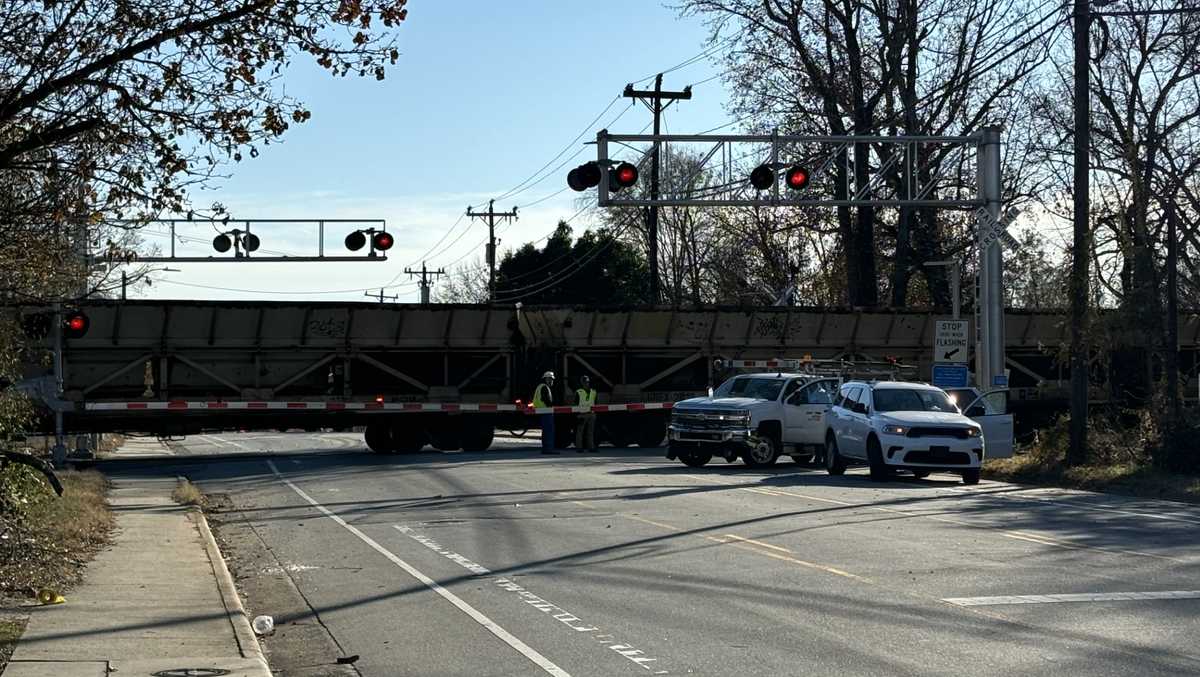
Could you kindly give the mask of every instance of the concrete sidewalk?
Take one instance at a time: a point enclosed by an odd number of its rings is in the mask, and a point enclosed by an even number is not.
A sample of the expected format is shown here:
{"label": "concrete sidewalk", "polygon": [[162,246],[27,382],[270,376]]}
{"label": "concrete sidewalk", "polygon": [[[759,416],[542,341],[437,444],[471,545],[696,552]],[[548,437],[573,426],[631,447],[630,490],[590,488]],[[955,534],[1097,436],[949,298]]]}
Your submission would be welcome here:
{"label": "concrete sidewalk", "polygon": [[113,544],[87,566],[84,583],[66,595],[65,605],[30,607],[30,620],[3,677],[102,677],[111,673],[122,675],[183,674],[220,674],[241,677],[269,677],[271,673],[247,619],[232,580],[202,515],[171,500],[176,478],[114,478],[110,500],[118,525]]}

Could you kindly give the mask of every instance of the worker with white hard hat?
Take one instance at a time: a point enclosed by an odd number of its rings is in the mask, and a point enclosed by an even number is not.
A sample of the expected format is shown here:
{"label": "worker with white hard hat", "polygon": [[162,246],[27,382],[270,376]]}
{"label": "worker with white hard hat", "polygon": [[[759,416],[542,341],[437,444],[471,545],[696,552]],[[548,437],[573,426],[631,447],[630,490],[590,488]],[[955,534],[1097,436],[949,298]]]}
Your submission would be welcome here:
{"label": "worker with white hard hat", "polygon": [[[546,371],[542,376],[542,382],[537,385],[535,389],[532,402],[535,409],[553,407],[553,398],[552,389],[555,379],[554,371]],[[555,424],[553,413],[539,413],[542,439],[542,453],[548,455],[558,455],[554,448]]]}

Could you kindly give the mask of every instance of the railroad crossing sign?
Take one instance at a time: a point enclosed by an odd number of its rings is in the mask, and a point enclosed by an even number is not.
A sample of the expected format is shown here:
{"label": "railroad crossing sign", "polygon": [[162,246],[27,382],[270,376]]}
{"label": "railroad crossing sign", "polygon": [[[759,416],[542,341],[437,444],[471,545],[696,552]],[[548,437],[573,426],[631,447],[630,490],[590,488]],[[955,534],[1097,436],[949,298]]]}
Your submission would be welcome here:
{"label": "railroad crossing sign", "polygon": [[1020,249],[1019,243],[1012,235],[1007,232],[1007,228],[1020,213],[1017,209],[1012,209],[1008,211],[998,220],[994,218],[986,207],[980,207],[974,211],[977,218],[978,228],[984,233],[980,243],[981,250],[986,251],[998,239],[1011,249]]}
{"label": "railroad crossing sign", "polygon": [[968,320],[938,320],[935,326],[934,355],[934,362],[968,363],[969,344]]}

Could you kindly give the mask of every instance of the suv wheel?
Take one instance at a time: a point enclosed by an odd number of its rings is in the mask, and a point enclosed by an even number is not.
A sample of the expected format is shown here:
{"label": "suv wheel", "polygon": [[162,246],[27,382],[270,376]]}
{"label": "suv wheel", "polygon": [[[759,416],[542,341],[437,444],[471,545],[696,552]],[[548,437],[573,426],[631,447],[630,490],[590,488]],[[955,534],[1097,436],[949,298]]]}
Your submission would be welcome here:
{"label": "suv wheel", "polygon": [[824,456],[825,466],[829,474],[835,476],[843,475],[847,467],[845,462],[839,452],[835,436],[831,434],[827,437]]}
{"label": "suv wheel", "polygon": [[867,452],[870,475],[872,481],[880,482],[888,480],[892,475],[892,471],[884,461],[881,446],[879,441],[876,437],[872,436],[868,439],[867,446]]}
{"label": "suv wheel", "polygon": [[980,468],[970,468],[962,471],[962,482],[966,485],[973,485],[978,484],[980,477]]}
{"label": "suv wheel", "polygon": [[756,442],[744,453],[743,457],[746,464],[751,467],[765,467],[774,464],[778,457],[779,452],[778,447],[773,437],[769,435],[764,435],[757,438]]}

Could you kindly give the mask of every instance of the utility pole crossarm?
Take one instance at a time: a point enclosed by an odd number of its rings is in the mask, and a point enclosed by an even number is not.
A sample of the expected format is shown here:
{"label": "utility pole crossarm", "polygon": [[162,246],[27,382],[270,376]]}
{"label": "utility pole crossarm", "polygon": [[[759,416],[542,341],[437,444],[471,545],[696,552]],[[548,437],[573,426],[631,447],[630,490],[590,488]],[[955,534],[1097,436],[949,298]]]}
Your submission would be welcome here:
{"label": "utility pole crossarm", "polygon": [[420,278],[420,287],[421,305],[428,305],[430,302],[430,292],[432,284],[430,281],[431,276],[435,278],[442,275],[446,274],[443,268],[435,271],[428,270],[424,261],[419,271],[406,268],[405,272],[411,277],[417,274]]}
{"label": "utility pole crossarm", "polygon": [[476,212],[469,206],[466,214],[469,218],[486,220],[489,230],[489,236],[486,253],[486,258],[489,268],[489,302],[494,302],[496,294],[495,284],[496,262],[496,248],[497,242],[495,235],[496,218],[500,218],[501,222],[508,220],[514,220],[518,219],[516,207],[506,212],[496,212],[494,208],[494,200],[489,200],[487,212]]}

